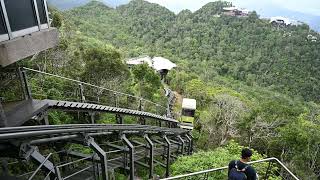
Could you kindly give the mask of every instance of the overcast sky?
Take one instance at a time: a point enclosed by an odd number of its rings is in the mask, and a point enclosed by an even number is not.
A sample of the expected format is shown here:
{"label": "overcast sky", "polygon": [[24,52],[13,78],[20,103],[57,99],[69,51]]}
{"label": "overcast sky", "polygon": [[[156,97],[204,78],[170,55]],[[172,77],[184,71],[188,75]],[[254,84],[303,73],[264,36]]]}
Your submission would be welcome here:
{"label": "overcast sky", "polygon": [[[262,9],[265,5],[271,6],[276,5],[287,9],[304,13],[316,15],[320,16],[320,0],[227,0],[232,2],[237,6],[243,7],[256,10]],[[177,13],[184,9],[189,9],[193,11],[197,10],[207,3],[215,0],[147,0],[147,1],[160,4]]]}

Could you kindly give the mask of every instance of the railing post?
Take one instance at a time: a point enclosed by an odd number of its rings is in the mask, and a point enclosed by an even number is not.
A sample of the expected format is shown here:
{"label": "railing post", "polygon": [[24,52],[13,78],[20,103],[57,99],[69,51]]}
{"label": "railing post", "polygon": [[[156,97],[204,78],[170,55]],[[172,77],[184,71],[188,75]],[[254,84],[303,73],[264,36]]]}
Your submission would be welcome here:
{"label": "railing post", "polygon": [[104,180],[108,180],[108,176],[107,161],[107,156],[105,151],[96,143],[92,137],[90,137],[86,140],[88,145],[95,153],[97,153],[100,158],[100,161],[102,173],[102,179]]}
{"label": "railing post", "polygon": [[117,107],[118,107],[118,98],[117,93],[114,93],[114,106]]}
{"label": "railing post", "polygon": [[80,96],[80,102],[84,103],[85,101],[84,91],[83,84],[81,83],[79,84]]}
{"label": "railing post", "polygon": [[25,92],[24,95],[26,100],[31,99],[32,99],[32,96],[30,88],[28,84],[27,75],[25,70],[20,70],[23,68],[20,68],[19,71],[19,73],[21,73],[22,82],[24,91]]}
{"label": "railing post", "polygon": [[166,156],[166,177],[169,177],[170,173],[169,174],[170,162],[170,158],[171,150],[170,152],[171,147],[170,149],[171,144],[169,140],[165,134],[163,137],[166,143],[167,148],[166,151],[167,149]]}
{"label": "railing post", "polygon": [[271,162],[270,160],[268,166],[265,176],[265,180],[268,180],[269,173],[271,166]]}
{"label": "railing post", "polygon": [[144,137],[146,140],[149,146],[149,179],[152,179],[153,178],[154,164],[154,144],[147,134],[145,135],[144,136]]}
{"label": "railing post", "polygon": [[2,98],[0,98],[0,127],[6,127],[7,125],[7,120],[4,110],[2,106]]}
{"label": "railing post", "polygon": [[59,169],[56,165],[55,168],[55,173],[58,180],[62,180],[62,177]]}
{"label": "railing post", "polygon": [[128,147],[129,148],[130,158],[130,180],[134,180],[134,170],[135,172],[134,165],[134,146],[132,144],[127,138],[125,134],[124,133],[121,137],[121,138]]}
{"label": "railing post", "polygon": [[142,111],[142,99],[140,97],[139,102],[139,106],[138,110],[141,111]]}

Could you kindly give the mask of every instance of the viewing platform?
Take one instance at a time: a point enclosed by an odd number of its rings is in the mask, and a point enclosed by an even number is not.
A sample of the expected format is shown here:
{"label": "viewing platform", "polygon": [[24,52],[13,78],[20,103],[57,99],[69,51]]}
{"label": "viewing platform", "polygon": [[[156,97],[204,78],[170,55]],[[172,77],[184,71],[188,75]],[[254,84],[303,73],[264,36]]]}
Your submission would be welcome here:
{"label": "viewing platform", "polygon": [[59,40],[58,35],[58,29],[50,27],[50,22],[47,4],[46,0],[1,0],[0,3],[1,8],[0,9],[0,66],[5,67],[18,61],[58,45]]}

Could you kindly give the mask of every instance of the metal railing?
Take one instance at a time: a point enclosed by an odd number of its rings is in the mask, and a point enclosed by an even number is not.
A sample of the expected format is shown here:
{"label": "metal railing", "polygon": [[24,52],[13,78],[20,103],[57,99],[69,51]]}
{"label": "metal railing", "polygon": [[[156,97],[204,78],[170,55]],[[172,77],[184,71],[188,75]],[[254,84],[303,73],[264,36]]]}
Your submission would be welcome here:
{"label": "metal railing", "polygon": [[32,180],[42,167],[48,160],[52,154],[53,153],[50,153],[39,166],[28,179],[28,180]]}
{"label": "metal railing", "polygon": [[[77,80],[53,74],[29,68],[23,67],[21,69],[27,80],[28,85],[30,90],[30,96],[36,97],[38,99],[50,99],[50,94],[56,94],[52,90],[48,88],[46,83],[50,83],[50,86],[55,87],[59,90],[59,87],[62,91],[58,91],[59,96],[61,93],[63,98],[59,100],[76,101],[78,101],[98,104],[116,107],[123,108],[132,109],[149,112],[155,114],[161,115],[165,115],[167,110],[165,106],[137,96],[113,90]],[[26,75],[26,71],[28,71],[42,75],[44,75],[43,77],[39,78],[35,76],[30,77]],[[57,81],[50,80],[50,82],[45,82],[45,77],[50,78],[57,78]],[[56,101],[60,99],[58,97],[54,97]]]}
{"label": "metal railing", "polygon": [[[210,173],[212,173],[228,169],[228,166],[224,166],[226,167],[221,167],[207,170],[191,173],[183,175],[174,176],[174,177],[165,178],[162,180],[167,180],[184,179],[189,179],[193,177],[197,178],[198,179],[209,179],[210,175]],[[295,180],[299,180],[299,178],[290,171],[279,159],[273,157],[271,158],[270,158],[254,161],[247,163],[250,164],[254,164],[266,162],[269,162],[269,166],[266,172],[266,176],[265,179],[268,179],[268,175],[271,167],[271,163],[275,162],[282,167],[289,176],[290,177]],[[283,177],[282,176],[279,172],[279,176],[283,179],[288,179]],[[198,177],[200,176],[201,178]]]}

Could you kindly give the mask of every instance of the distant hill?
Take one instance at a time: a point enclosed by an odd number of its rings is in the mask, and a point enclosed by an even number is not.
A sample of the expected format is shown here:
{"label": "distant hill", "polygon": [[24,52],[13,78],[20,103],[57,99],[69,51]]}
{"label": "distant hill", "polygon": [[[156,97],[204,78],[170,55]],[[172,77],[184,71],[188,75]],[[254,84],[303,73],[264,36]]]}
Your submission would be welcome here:
{"label": "distant hill", "polygon": [[281,16],[287,17],[294,20],[298,20],[308,24],[311,28],[319,32],[320,32],[320,16],[294,11],[288,9],[273,5],[269,4],[271,5],[264,5],[263,8],[258,8],[258,5],[254,5],[250,8],[253,9],[255,9],[262,17],[266,17]]}
{"label": "distant hill", "polygon": [[[61,10],[68,10],[77,7],[82,6],[86,4],[92,0],[48,0],[49,4]],[[124,4],[128,3],[131,0],[99,0],[108,6],[111,7],[115,7]]]}
{"label": "distant hill", "polygon": [[[284,16],[292,19],[301,21],[307,23],[313,29],[319,32],[320,32],[320,16],[317,16],[309,14],[294,11],[270,4],[264,4],[262,9],[261,4],[257,3],[258,4],[249,4],[247,8],[251,8],[249,9],[255,10],[263,17]],[[56,7],[61,10],[67,10],[84,5],[91,1],[92,0],[48,0],[49,4],[50,4]],[[108,6],[111,7],[117,7],[117,6],[129,3],[132,0],[99,0]]]}

